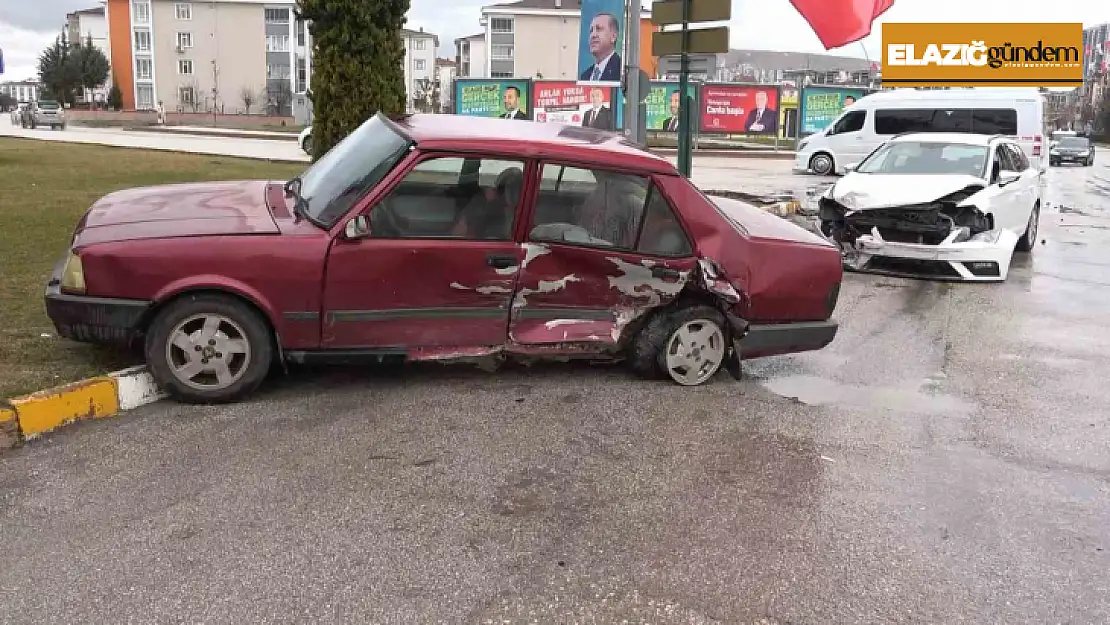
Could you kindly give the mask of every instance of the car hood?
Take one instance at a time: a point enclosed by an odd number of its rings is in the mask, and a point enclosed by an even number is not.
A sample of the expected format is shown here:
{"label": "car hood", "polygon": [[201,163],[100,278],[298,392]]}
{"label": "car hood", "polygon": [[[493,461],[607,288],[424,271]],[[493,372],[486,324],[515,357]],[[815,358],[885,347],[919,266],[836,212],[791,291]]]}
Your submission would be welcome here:
{"label": "car hood", "polygon": [[712,201],[730,221],[737,225],[742,233],[753,238],[779,240],[821,246],[832,247],[829,242],[813,233],[784,219],[748,203],[739,200],[717,196],[709,196]]}
{"label": "car hood", "polygon": [[280,231],[266,203],[267,181],[231,181],[164,185],[135,188],[110,193],[96,202],[79,222],[75,239],[75,245],[125,240],[208,235],[276,234]]}
{"label": "car hood", "polygon": [[827,196],[851,210],[866,210],[911,205],[932,202],[970,187],[986,188],[986,182],[979,177],[960,174],[914,175],[870,174],[860,174],[852,172],[837,182],[829,190]]}

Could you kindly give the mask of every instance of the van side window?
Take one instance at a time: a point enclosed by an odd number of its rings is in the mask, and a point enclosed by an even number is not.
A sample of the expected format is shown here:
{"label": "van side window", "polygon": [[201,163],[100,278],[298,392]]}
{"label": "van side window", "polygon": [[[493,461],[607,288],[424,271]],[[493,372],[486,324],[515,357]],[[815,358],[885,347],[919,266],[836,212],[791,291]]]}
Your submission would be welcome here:
{"label": "van side window", "polygon": [[835,124],[828,135],[835,135],[850,132],[862,131],[866,117],[866,111],[851,111],[839,119]]}
{"label": "van side window", "polygon": [[928,132],[933,111],[925,109],[881,109],[875,111],[875,131],[877,135],[894,135],[909,132]]}
{"label": "van side window", "polygon": [[1016,109],[992,109],[980,108],[972,111],[972,132],[983,134],[1001,134],[1015,137],[1018,133],[1017,114]]}
{"label": "van side window", "polygon": [[936,109],[933,114],[929,130],[933,132],[942,132],[965,133],[972,132],[972,111],[968,109]]}
{"label": "van side window", "polygon": [[1017,136],[1017,111],[1012,108],[931,108],[927,109],[881,109],[875,111],[875,130],[877,135],[892,135],[910,132],[947,132],[993,134]]}

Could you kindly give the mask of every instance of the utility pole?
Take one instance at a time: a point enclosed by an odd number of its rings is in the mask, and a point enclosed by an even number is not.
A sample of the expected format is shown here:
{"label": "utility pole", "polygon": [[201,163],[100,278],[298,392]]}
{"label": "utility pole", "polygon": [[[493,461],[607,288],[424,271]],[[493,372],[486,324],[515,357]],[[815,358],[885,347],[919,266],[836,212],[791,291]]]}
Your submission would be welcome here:
{"label": "utility pole", "polygon": [[678,134],[678,168],[680,173],[689,178],[692,170],[692,144],[690,135],[692,99],[688,98],[689,80],[689,26],[691,6],[691,0],[682,0],[681,48],[680,83],[679,89],[681,105],[680,110],[680,122]]}
{"label": "utility pole", "polygon": [[625,135],[633,142],[642,145],[646,138],[642,136],[641,127],[641,103],[643,96],[640,92],[640,70],[639,63],[640,53],[641,19],[642,8],[641,0],[626,0],[626,14],[627,20],[626,37],[627,49],[626,54],[627,64],[624,76],[625,86],[625,113],[624,117]]}

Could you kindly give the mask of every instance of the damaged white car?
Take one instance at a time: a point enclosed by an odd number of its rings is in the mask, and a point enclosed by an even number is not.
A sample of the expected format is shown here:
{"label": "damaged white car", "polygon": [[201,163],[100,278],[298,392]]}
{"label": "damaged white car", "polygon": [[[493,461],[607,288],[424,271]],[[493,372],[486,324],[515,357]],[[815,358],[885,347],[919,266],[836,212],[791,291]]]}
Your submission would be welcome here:
{"label": "damaged white car", "polygon": [[841,249],[846,269],[882,274],[975,282],[1005,281],[1014,251],[1031,252],[1036,240],[1042,197],[1041,172],[1031,165],[1018,144],[1005,136],[937,133],[910,133],[893,137],[870,154],[824,193],[819,202],[820,232]]}

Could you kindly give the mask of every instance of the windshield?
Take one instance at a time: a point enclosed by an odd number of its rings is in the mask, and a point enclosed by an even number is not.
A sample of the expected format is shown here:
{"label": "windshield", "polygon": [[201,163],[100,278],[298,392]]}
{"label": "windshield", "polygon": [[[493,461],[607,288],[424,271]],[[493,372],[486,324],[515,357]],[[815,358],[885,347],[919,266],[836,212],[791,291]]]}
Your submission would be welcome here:
{"label": "windshield", "polygon": [[1087,139],[1078,137],[1064,137],[1059,141],[1059,146],[1065,148],[1084,149],[1088,147],[1088,143]]}
{"label": "windshield", "polygon": [[300,193],[304,200],[304,210],[310,220],[325,228],[329,228],[354,205],[356,201],[383,179],[404,156],[410,145],[410,140],[396,132],[384,117],[377,115],[368,120],[334,147],[307,170],[301,177]]}
{"label": "windshield", "polygon": [[38,107],[44,109],[55,109],[59,108],[59,103],[52,101],[38,101]]}
{"label": "windshield", "polygon": [[855,170],[861,173],[872,174],[925,175],[947,175],[960,174],[982,177],[989,152],[988,147],[955,143],[906,141],[885,144],[864,160]]}

